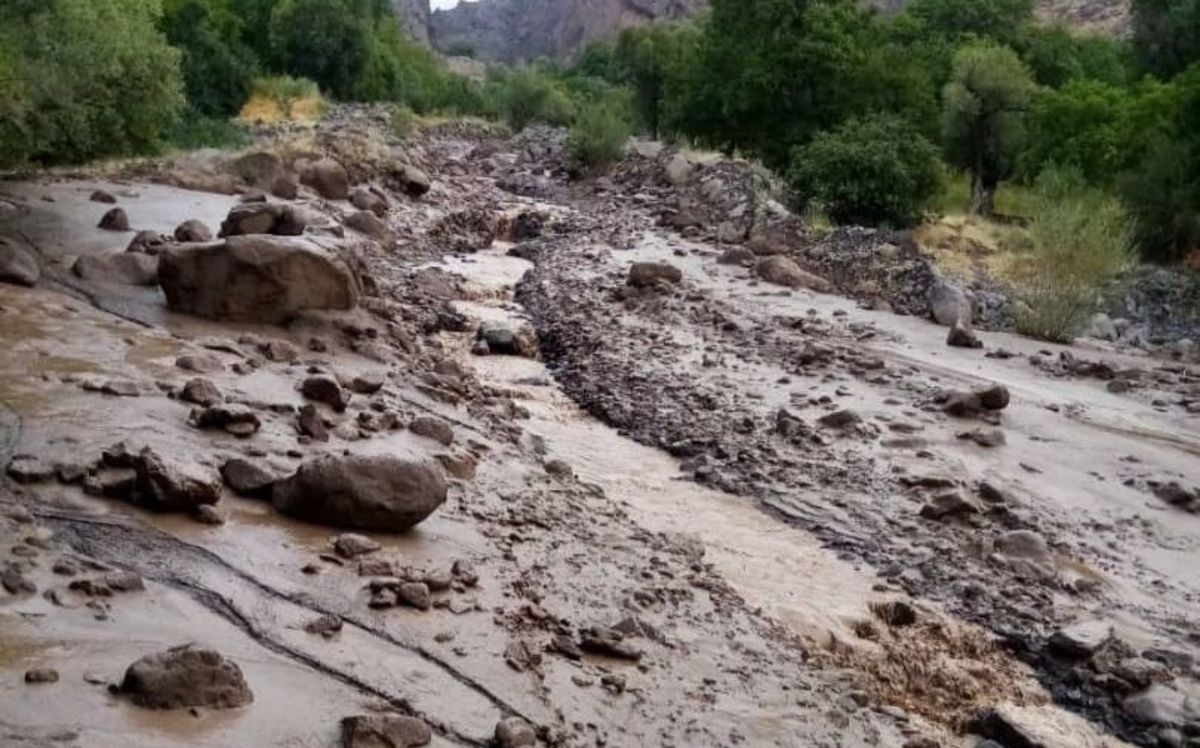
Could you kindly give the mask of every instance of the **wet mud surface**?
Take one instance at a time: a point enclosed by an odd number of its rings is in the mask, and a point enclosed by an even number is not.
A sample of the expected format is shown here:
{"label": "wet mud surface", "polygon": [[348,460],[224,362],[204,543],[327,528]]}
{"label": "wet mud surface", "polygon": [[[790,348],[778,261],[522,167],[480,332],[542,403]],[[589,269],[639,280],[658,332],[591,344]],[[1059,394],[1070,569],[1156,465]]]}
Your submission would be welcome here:
{"label": "wet mud surface", "polygon": [[[436,745],[493,745],[499,721],[517,717],[536,727],[537,744],[569,746],[976,746],[984,732],[1003,745],[1112,746],[1192,739],[1186,701],[1177,726],[1133,720],[1121,701],[1147,684],[1126,673],[1135,665],[1173,693],[1196,700],[1199,517],[1156,498],[1152,484],[1199,481],[1197,417],[1178,404],[1200,380],[1195,368],[1076,346],[1072,354],[1146,372],[1132,392],[1111,393],[1101,381],[1056,369],[1064,349],[985,332],[986,352],[945,348],[945,330],[923,319],[865,310],[839,295],[783,290],[717,260],[726,248],[716,239],[659,227],[664,186],[566,181],[553,146],[447,129],[402,146],[434,179],[419,201],[389,191],[388,241],[365,246],[357,258],[372,288],[355,312],[307,314],[285,327],[215,323],[168,312],[158,288],[91,282],[70,272],[76,255],[121,252],[133,235],[98,231],[94,189],[114,192],[135,227],[165,233],[191,217],[216,226],[238,198],[147,183],[52,180],[0,185],[9,212],[0,227],[36,246],[47,279],[35,290],[0,284],[0,455],[26,467],[1,489],[0,736],[10,745],[338,746],[342,717],[378,712],[419,717]],[[77,477],[120,441],[184,458],[213,475],[234,457],[283,477],[318,455],[392,455],[441,461],[450,480],[447,503],[408,534],[366,533],[378,548],[357,556],[334,551],[341,530],[287,519],[266,502],[222,488],[214,525],[89,494]],[[108,688],[137,657],[192,641],[212,647],[241,666],[255,703],[233,710],[144,711]],[[183,386],[199,375],[261,422],[250,438],[194,427]],[[317,404],[328,441],[300,434],[301,382],[315,373],[382,383],[352,394],[343,411]],[[963,420],[942,412],[940,392],[1006,385],[1012,401],[1005,410]],[[1065,659],[1048,644],[1059,629],[1100,617],[1114,634],[1093,659]],[[634,290],[625,282],[634,261],[675,265],[680,281]],[[479,355],[480,325],[518,331],[515,355]],[[298,204],[339,229],[349,207],[304,191]],[[426,605],[379,605],[382,591],[410,582],[428,587]],[[934,520],[921,511],[948,493],[970,506]],[[52,667],[56,682],[23,683],[25,673]],[[988,448],[978,434],[997,430],[1005,443]],[[1000,736],[1013,725],[1030,743]]]}

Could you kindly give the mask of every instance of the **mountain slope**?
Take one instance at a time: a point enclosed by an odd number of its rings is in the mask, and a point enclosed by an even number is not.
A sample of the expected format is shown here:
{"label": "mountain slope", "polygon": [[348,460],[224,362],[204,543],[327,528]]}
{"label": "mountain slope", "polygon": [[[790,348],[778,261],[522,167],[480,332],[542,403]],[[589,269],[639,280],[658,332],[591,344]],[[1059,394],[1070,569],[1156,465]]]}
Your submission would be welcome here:
{"label": "mountain slope", "polygon": [[[559,59],[568,57],[591,41],[609,36],[623,28],[659,20],[687,17],[707,7],[708,0],[465,0],[453,9],[429,13],[427,0],[392,0],[397,6],[423,4],[428,21],[428,36],[437,48],[445,52],[461,52],[467,50],[480,59],[510,63],[544,57]],[[1128,27],[1128,0],[1038,0],[1038,16],[1051,21],[1060,21],[1086,30],[1120,34]],[[903,0],[865,0],[887,10],[903,4]]]}

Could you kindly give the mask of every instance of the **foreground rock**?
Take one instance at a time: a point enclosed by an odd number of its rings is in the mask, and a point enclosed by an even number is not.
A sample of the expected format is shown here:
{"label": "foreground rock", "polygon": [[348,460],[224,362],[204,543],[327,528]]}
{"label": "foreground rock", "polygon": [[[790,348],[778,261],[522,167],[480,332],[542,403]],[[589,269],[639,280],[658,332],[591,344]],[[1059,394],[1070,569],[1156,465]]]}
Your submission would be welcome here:
{"label": "foreground rock", "polygon": [[309,165],[302,174],[301,182],[313,189],[324,198],[332,200],[343,200],[348,199],[350,192],[349,176],[345,168],[338,162],[328,158],[324,158]]}
{"label": "foreground rock", "polygon": [[375,714],[344,718],[341,724],[342,730],[341,743],[343,748],[414,748],[427,745],[433,740],[431,730],[423,720],[408,716],[384,714]]}
{"label": "foreground rock", "polygon": [[160,254],[159,280],[172,310],[218,320],[281,324],[305,310],[352,309],[357,303],[361,286],[356,273],[330,249],[305,239],[255,235],[231,237],[222,242],[173,247]]}
{"label": "foreground rock", "polygon": [[[220,226],[219,237],[261,234],[285,236],[298,236],[304,233],[307,223],[306,219],[294,206],[272,203],[251,203],[234,206]],[[194,241],[209,241],[204,239],[195,239]]]}
{"label": "foreground rock", "polygon": [[384,456],[328,456],[306,463],[293,476],[275,484],[272,493],[273,503],[282,513],[304,520],[340,527],[397,532],[407,530],[424,520],[446,500],[447,484],[441,468],[437,464]]}
{"label": "foreground rock", "polygon": [[31,287],[35,285],[41,277],[40,269],[35,256],[32,252],[12,239],[0,238],[0,282],[4,282]]}
{"label": "foreground rock", "polygon": [[929,306],[931,317],[940,325],[948,327],[961,323],[966,329],[970,329],[973,319],[972,309],[969,298],[961,288],[945,281],[937,281],[930,286],[926,293],[926,300]]}
{"label": "foreground rock", "polygon": [[143,657],[128,668],[118,690],[136,704],[150,709],[176,709],[194,707],[225,709],[240,707],[251,703],[254,698],[239,667],[215,651],[190,645],[186,645]]}
{"label": "foreground rock", "polygon": [[220,478],[196,464],[184,459],[162,455],[149,446],[135,453],[130,451],[123,443],[104,451],[101,463],[104,467],[117,471],[132,471],[133,480],[122,482],[123,495],[118,497],[133,500],[146,507],[158,511],[194,511],[198,506],[215,504],[219,501],[221,483]]}
{"label": "foreground rock", "polygon": [[683,276],[680,269],[667,263],[649,262],[636,262],[631,266],[626,283],[631,287],[642,288],[655,287],[661,283],[678,284],[682,281]]}

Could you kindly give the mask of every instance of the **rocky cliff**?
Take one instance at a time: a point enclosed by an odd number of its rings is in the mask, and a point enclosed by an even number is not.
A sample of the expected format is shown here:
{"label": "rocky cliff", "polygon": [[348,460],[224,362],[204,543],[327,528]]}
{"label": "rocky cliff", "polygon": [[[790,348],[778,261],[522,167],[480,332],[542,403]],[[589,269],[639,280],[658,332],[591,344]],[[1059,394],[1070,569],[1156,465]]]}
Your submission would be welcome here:
{"label": "rocky cliff", "polygon": [[432,13],[431,36],[436,46],[443,51],[471,50],[474,56],[491,61],[513,62],[543,57],[562,59],[590,41],[610,35],[623,28],[662,19],[681,18],[692,14],[707,5],[707,0],[481,0],[477,2],[461,2],[455,9]]}
{"label": "rocky cliff", "polygon": [[[429,0],[392,0],[398,9],[405,8],[401,18],[427,18],[425,35],[440,51],[456,53],[470,50],[472,56],[484,60],[510,63],[544,57],[564,59],[593,40],[609,36],[623,28],[659,20],[687,17],[708,6],[709,0],[464,0],[451,10],[429,12]],[[1127,27],[1129,0],[1037,0],[1039,17],[1089,30],[1120,34]],[[885,10],[893,10],[903,5],[905,0],[863,0]]]}
{"label": "rocky cliff", "polygon": [[430,35],[431,13],[430,0],[391,0],[391,5],[394,13],[402,28],[412,37],[424,43],[430,43]]}

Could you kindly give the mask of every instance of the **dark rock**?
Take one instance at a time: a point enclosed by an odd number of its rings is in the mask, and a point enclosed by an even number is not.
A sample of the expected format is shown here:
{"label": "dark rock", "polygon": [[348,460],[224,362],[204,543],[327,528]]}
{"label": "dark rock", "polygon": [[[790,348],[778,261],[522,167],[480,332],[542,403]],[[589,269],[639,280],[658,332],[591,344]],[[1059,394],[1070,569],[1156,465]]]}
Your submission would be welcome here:
{"label": "dark rock", "polygon": [[393,168],[390,174],[390,180],[395,188],[412,198],[419,198],[426,194],[431,188],[431,180],[428,174],[418,168],[408,164],[400,163]]}
{"label": "dark rock", "polygon": [[120,692],[128,696],[135,704],[152,709],[176,709],[192,707],[223,709],[240,707],[252,703],[253,696],[238,666],[212,650],[190,645],[186,645],[144,657],[129,667],[119,688]]}
{"label": "dark rock", "polygon": [[745,246],[739,245],[728,247],[717,260],[718,264],[749,266],[754,265],[757,261],[757,256],[753,250]]}
{"label": "dark rock", "polygon": [[640,649],[626,641],[621,633],[611,628],[597,626],[587,629],[583,634],[580,647],[586,652],[634,661],[641,660],[642,654]]}
{"label": "dark rock", "polygon": [[175,229],[174,234],[176,241],[183,242],[207,242],[213,240],[213,235],[211,229],[202,222],[196,219],[191,219],[181,224]]}
{"label": "dark rock", "polygon": [[306,378],[300,388],[301,394],[308,399],[324,403],[337,412],[344,412],[348,405],[350,396],[343,389],[338,381],[330,375],[318,374]]}
{"label": "dark rock", "polygon": [[274,179],[270,186],[271,194],[278,198],[286,200],[295,200],[299,194],[299,183],[293,175],[284,173]]}
{"label": "dark rock", "polygon": [[342,748],[414,748],[431,744],[432,739],[431,730],[423,720],[415,717],[387,714],[372,714],[370,715],[348,717],[342,720]]}
{"label": "dark rock", "polygon": [[449,446],[454,441],[454,433],[452,427],[446,422],[441,419],[429,416],[421,416],[416,418],[410,423],[409,428],[413,433],[439,442],[444,445]]}
{"label": "dark rock", "polygon": [[[239,204],[232,208],[220,226],[219,237],[251,235],[299,236],[303,234],[307,225],[307,219],[295,206],[272,203]],[[211,241],[211,235],[208,240],[194,240],[197,241]]]}
{"label": "dark rock", "polygon": [[304,628],[307,633],[319,635],[329,639],[343,628],[343,622],[341,618],[330,614],[326,614],[306,623]]}
{"label": "dark rock", "polygon": [[679,284],[683,278],[682,271],[670,264],[657,262],[635,262],[630,268],[627,280],[629,286],[640,288],[657,287],[660,283]]}
{"label": "dark rock", "polygon": [[116,204],[118,201],[114,195],[107,191],[98,189],[92,193],[89,199],[93,202],[108,204]]}
{"label": "dark rock", "polygon": [[52,668],[36,668],[25,671],[24,680],[26,684],[43,684],[56,683],[59,679],[59,675],[58,671]]}
{"label": "dark rock", "polygon": [[246,437],[258,432],[261,427],[261,421],[257,414],[247,406],[234,404],[223,404],[210,406],[200,409],[193,410],[190,416],[191,423],[196,427],[202,429],[222,429],[235,436]]}
{"label": "dark rock", "polygon": [[454,577],[468,587],[475,587],[479,581],[479,576],[470,560],[456,560],[452,563],[451,572]]}
{"label": "dark rock", "polygon": [[870,605],[870,609],[876,617],[889,626],[896,627],[903,627],[913,625],[917,620],[917,614],[915,608],[907,602],[899,600]]}
{"label": "dark rock", "polygon": [[301,519],[341,527],[386,531],[404,531],[424,520],[446,500],[447,486],[441,468],[434,463],[412,461],[388,456],[327,456],[304,464],[296,474],[275,484],[273,491],[273,503],[282,513]]}
{"label": "dark rock", "polygon": [[384,384],[384,378],[380,373],[368,372],[354,377],[351,382],[350,389],[357,394],[367,395],[371,395],[381,390]]}
{"label": "dark rock", "polygon": [[166,250],[160,255],[159,280],[172,310],[220,320],[282,324],[304,310],[351,309],[357,304],[361,285],[356,273],[331,250],[310,241],[268,236],[234,236],[221,243],[184,245]]}
{"label": "dark rock", "polygon": [[830,428],[843,429],[856,424],[861,423],[862,419],[860,415],[851,410],[846,409],[833,412],[822,416],[818,419],[818,423]]}
{"label": "dark rock", "polygon": [[112,208],[102,216],[97,227],[103,230],[122,232],[130,230],[130,223],[127,215],[122,208]]}
{"label": "dark rock", "polygon": [[996,741],[1006,748],[1051,748],[1042,743],[1023,726],[1018,723],[1006,710],[996,707],[982,709],[973,719],[970,726],[973,732]]}
{"label": "dark rock", "polygon": [[1007,408],[1010,402],[1010,394],[1007,388],[1002,385],[996,385],[979,391],[976,394],[980,402],[985,409],[993,411],[998,411]]}
{"label": "dark rock", "polygon": [[7,475],[17,482],[23,484],[33,484],[48,481],[56,475],[56,466],[33,455],[17,455],[11,459],[7,467]]}
{"label": "dark rock", "polygon": [[226,520],[222,514],[211,505],[199,505],[193,510],[192,517],[202,524],[213,526],[217,526],[224,525]]}
{"label": "dark rock", "polygon": [[125,251],[135,253],[142,253],[150,255],[156,255],[170,243],[168,238],[152,230],[144,230],[138,232],[130,242]]}
{"label": "dark rock", "polygon": [[973,331],[965,324],[961,320],[953,323],[949,331],[947,338],[947,345],[951,347],[956,347],[976,349],[982,349],[983,343]]}
{"label": "dark rock", "polygon": [[354,189],[350,196],[350,202],[356,208],[362,211],[368,211],[382,219],[387,215],[389,208],[388,200],[380,191],[368,186],[361,186]]}

